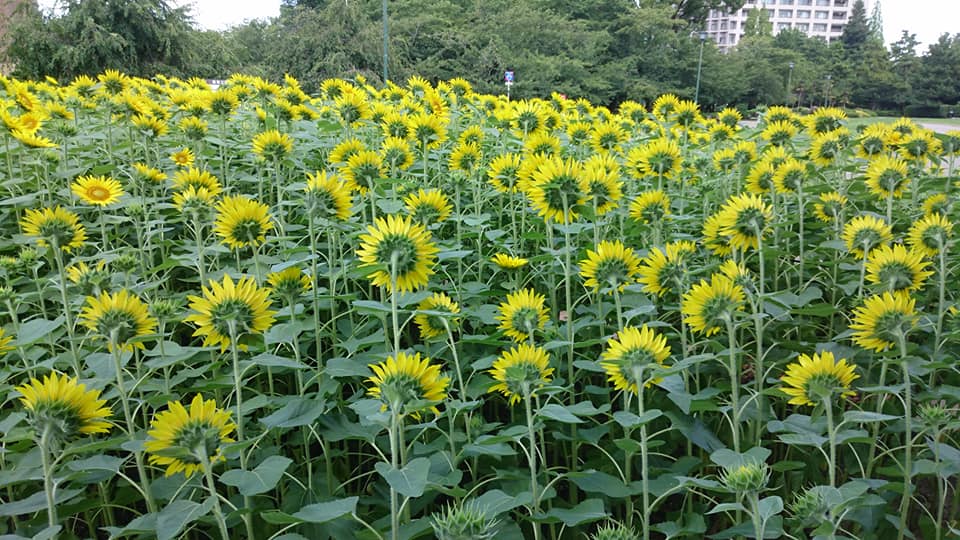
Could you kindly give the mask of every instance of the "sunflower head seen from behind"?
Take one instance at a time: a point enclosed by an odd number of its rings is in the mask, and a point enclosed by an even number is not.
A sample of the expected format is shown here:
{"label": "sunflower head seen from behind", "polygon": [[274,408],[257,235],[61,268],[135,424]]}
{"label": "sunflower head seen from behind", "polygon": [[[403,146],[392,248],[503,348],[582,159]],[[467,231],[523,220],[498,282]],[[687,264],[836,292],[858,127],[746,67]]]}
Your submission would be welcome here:
{"label": "sunflower head seen from behind", "polygon": [[681,305],[681,310],[684,320],[694,331],[703,333],[708,336],[718,333],[723,326],[731,322],[735,312],[742,311],[745,298],[744,290],[731,279],[721,274],[714,274],[709,281],[701,280],[699,284],[695,284],[683,297]]}
{"label": "sunflower head seen from behind", "polygon": [[437,412],[435,404],[446,398],[446,392],[450,379],[441,375],[440,366],[431,364],[429,358],[421,358],[420,353],[410,354],[401,351],[395,355],[390,356],[383,362],[368,366],[375,374],[366,380],[370,385],[367,389],[368,395],[383,402],[383,410],[387,410],[402,417],[408,414],[417,415],[427,409]]}
{"label": "sunflower head seen from behind", "polygon": [[418,326],[422,338],[427,340],[447,335],[448,328],[452,330],[457,322],[457,316],[460,312],[460,306],[446,294],[441,292],[433,294],[419,303],[417,310],[423,312],[436,312],[436,314],[430,313],[418,313],[413,320]]}
{"label": "sunflower head seen from behind", "polygon": [[498,392],[504,395],[512,406],[551,382],[554,368],[548,366],[550,357],[546,350],[541,347],[523,343],[501,354],[494,362],[488,373],[497,383],[488,388],[488,392]]}
{"label": "sunflower head seen from behind", "polygon": [[867,298],[862,305],[854,309],[853,318],[849,328],[854,331],[852,338],[854,343],[868,350],[883,352],[894,347],[905,343],[907,333],[916,323],[917,316],[915,308],[916,300],[904,292],[893,293],[888,291]]}
{"label": "sunflower head seen from behind", "polygon": [[214,230],[224,243],[233,249],[239,249],[250,246],[258,246],[265,241],[266,233],[273,228],[268,206],[242,195],[224,197],[217,205],[217,215],[214,225]]}
{"label": "sunflower head seen from behind", "polygon": [[856,393],[850,390],[851,383],[860,376],[855,373],[855,366],[847,363],[846,359],[835,359],[834,354],[828,350],[811,355],[801,354],[798,360],[788,365],[786,372],[780,379],[783,384],[781,390],[790,397],[789,404],[804,406],[815,406],[836,396],[843,398],[852,397]]}
{"label": "sunflower head seen from behind", "polygon": [[231,413],[217,407],[215,399],[204,400],[202,395],[198,393],[193,398],[188,409],[179,401],[168,402],[167,409],[154,416],[144,447],[149,456],[149,462],[166,468],[165,476],[171,476],[182,471],[188,479],[196,472],[205,472],[207,468],[225,460],[222,449],[223,445],[235,441],[229,436],[237,429],[231,418]]}
{"label": "sunflower head seen from behind", "polygon": [[203,337],[205,346],[220,345],[222,352],[230,346],[232,333],[239,339],[241,335],[260,334],[268,330],[275,321],[269,298],[269,289],[259,287],[252,278],[242,277],[236,282],[228,275],[224,275],[221,283],[211,280],[209,288],[204,286],[202,290],[203,296],[188,296],[191,309],[196,312],[183,319],[187,322],[193,322],[197,327],[193,335]]}
{"label": "sunflower head seen from behind", "polygon": [[150,315],[146,304],[137,296],[124,289],[114,294],[104,292],[98,297],[88,296],[86,305],[80,315],[80,322],[97,335],[107,340],[111,348],[118,346],[125,351],[130,351],[134,348],[144,348],[143,344],[133,340],[154,334],[158,322]]}
{"label": "sunflower head seen from behind", "polygon": [[594,250],[588,250],[586,259],[580,262],[581,270],[580,274],[585,280],[584,285],[589,289],[606,293],[621,292],[626,286],[636,282],[639,273],[640,259],[634,254],[633,250],[618,240],[616,241],[601,241]]}
{"label": "sunflower head seen from behind", "polygon": [[112,413],[104,400],[100,400],[100,390],[87,390],[85,385],[79,383],[78,379],[55,373],[51,373],[40,379],[33,378],[29,382],[15,388],[21,395],[20,401],[26,410],[29,423],[34,429],[38,440],[46,436],[48,442],[62,443],[76,436],[108,432],[111,425],[108,420]]}
{"label": "sunflower head seen from behind", "polygon": [[495,318],[500,322],[499,329],[503,330],[506,335],[519,342],[531,339],[535,331],[542,330],[548,321],[548,311],[545,305],[545,296],[537,293],[531,289],[525,289],[508,294],[506,302],[500,304],[500,314]]}
{"label": "sunflower head seen from behind", "polygon": [[375,226],[368,226],[367,233],[360,236],[360,247],[356,252],[362,268],[368,268],[372,270],[367,276],[375,285],[387,287],[388,291],[410,292],[425,286],[433,272],[438,250],[432,241],[431,235],[421,224],[415,223],[410,216],[404,217],[389,215],[384,218],[377,218]]}
{"label": "sunflower head seen from behind", "polygon": [[68,252],[82,247],[87,237],[85,228],[79,221],[79,217],[71,211],[58,207],[52,208],[44,208],[40,210],[28,209],[20,223],[24,234],[37,240],[38,245],[42,247],[51,247]]}
{"label": "sunflower head seen from behind", "polygon": [[671,351],[664,336],[644,325],[640,328],[629,326],[624,328],[613,338],[608,341],[607,346],[602,354],[600,364],[606,372],[609,380],[617,390],[627,391],[637,394],[641,383],[646,386],[657,383],[659,379],[650,374],[660,366],[663,366]]}

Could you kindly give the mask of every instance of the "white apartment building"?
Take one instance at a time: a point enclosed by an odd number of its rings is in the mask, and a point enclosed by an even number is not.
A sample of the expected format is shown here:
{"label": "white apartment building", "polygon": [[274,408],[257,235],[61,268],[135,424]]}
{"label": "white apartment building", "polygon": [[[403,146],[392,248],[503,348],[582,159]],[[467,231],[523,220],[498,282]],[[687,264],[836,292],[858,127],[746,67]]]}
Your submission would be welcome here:
{"label": "white apartment building", "polygon": [[[744,35],[748,15],[751,10],[757,8],[766,10],[773,27],[774,35],[785,29],[798,29],[809,36],[820,38],[829,42],[840,37],[852,10],[853,0],[746,0],[743,8],[732,13],[712,9],[707,19],[705,31],[708,38],[714,40],[721,49],[725,50],[737,44]],[[866,4],[868,17],[870,8],[868,0]]]}

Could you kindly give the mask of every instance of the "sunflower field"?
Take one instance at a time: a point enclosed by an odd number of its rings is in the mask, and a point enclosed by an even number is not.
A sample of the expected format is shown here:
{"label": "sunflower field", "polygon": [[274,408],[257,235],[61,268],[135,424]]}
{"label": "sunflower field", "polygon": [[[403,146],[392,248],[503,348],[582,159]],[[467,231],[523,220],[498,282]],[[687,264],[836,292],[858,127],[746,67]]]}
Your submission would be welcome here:
{"label": "sunflower field", "polygon": [[562,96],[520,102],[474,92],[464,79],[433,83],[419,78],[377,89],[362,80],[329,80],[311,97],[289,76],[280,84],[237,74],[215,90],[201,80],[137,79],[112,71],[68,82],[0,79],[2,231],[0,246],[0,385],[0,533],[4,539],[153,538],[298,540],[332,538],[388,539],[959,538],[960,315],[953,227],[960,133],[933,134],[908,120],[849,128],[842,110],[824,107],[807,116],[772,106],[748,129],[735,109],[704,116],[695,104],[667,94],[649,106],[625,101],[616,111]]}

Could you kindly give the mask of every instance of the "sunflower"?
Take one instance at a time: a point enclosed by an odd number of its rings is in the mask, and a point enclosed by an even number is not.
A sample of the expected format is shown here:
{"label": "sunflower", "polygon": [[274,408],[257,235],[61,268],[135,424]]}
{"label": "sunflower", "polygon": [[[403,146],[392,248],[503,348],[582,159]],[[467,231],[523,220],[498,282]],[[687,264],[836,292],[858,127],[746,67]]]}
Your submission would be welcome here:
{"label": "sunflower", "polygon": [[386,137],[381,145],[380,154],[383,163],[390,168],[400,170],[405,170],[414,164],[414,157],[410,149],[409,143],[406,139],[398,137]]}
{"label": "sunflower", "polygon": [[407,138],[417,142],[419,148],[438,148],[447,138],[446,122],[439,116],[431,114],[419,113],[407,117],[405,121],[407,129]]}
{"label": "sunflower", "polygon": [[898,199],[902,197],[904,191],[909,183],[907,162],[888,155],[881,155],[870,161],[865,174],[865,182],[870,192],[877,197],[884,200],[891,196]]}
{"label": "sunflower", "polygon": [[2,328],[0,328],[0,355],[4,355],[15,348],[9,344],[13,341],[13,336],[7,336],[6,331]]}
{"label": "sunflower", "polygon": [[220,345],[222,353],[230,346],[232,326],[238,338],[243,334],[258,334],[266,332],[275,320],[273,316],[275,312],[270,310],[269,289],[260,288],[252,278],[243,277],[235,283],[229,275],[224,275],[221,283],[210,280],[210,288],[202,287],[203,297],[191,295],[187,297],[190,302],[190,308],[196,312],[183,319],[187,322],[194,322],[198,326],[192,336],[203,336],[205,346]]}
{"label": "sunflower", "polygon": [[567,123],[565,131],[570,144],[576,146],[582,145],[591,140],[592,134],[592,126],[589,122],[575,121]]}
{"label": "sunflower", "polygon": [[736,134],[735,129],[723,123],[714,122],[708,125],[710,126],[707,130],[707,140],[712,143],[721,143],[732,139]]}
{"label": "sunflower", "polygon": [[31,148],[56,148],[57,144],[45,137],[38,135],[36,131],[15,130],[10,133],[13,137],[25,145]]}
{"label": "sunflower", "polygon": [[750,272],[742,262],[738,263],[732,259],[727,259],[720,265],[718,269],[720,273],[734,282],[734,284],[740,286],[745,290],[749,290],[753,289],[753,277]]}
{"label": "sunflower", "polygon": [[488,176],[490,184],[498,191],[504,193],[513,193],[518,190],[519,174],[521,164],[519,154],[507,153],[498,156],[491,161],[488,167]]}
{"label": "sunflower", "polygon": [[953,202],[947,194],[943,193],[936,193],[926,198],[923,202],[924,216],[930,216],[936,214],[949,215],[952,209]]}
{"label": "sunflower", "polygon": [[355,153],[349,157],[342,172],[343,176],[351,187],[363,193],[375,185],[377,181],[384,177],[386,173],[381,156],[376,152],[367,150],[363,150]]}
{"label": "sunflower", "polygon": [[791,397],[788,404],[814,406],[836,394],[843,398],[853,397],[856,393],[850,390],[851,383],[860,376],[855,373],[855,365],[848,364],[846,359],[836,360],[833,353],[828,351],[824,351],[819,354],[815,353],[811,356],[802,353],[797,361],[790,364],[780,380],[786,386],[780,387],[783,392]]}
{"label": "sunflower", "polygon": [[946,247],[952,233],[953,223],[940,213],[933,213],[922,218],[913,223],[907,235],[907,243],[915,250],[926,256],[935,256]]}
{"label": "sunflower", "polygon": [[676,140],[661,138],[653,141],[643,146],[632,149],[627,156],[627,165],[630,174],[638,179],[650,175],[671,177],[681,172],[683,163],[680,148]]}
{"label": "sunflower", "polygon": [[187,148],[183,148],[170,155],[170,159],[179,167],[189,167],[194,163],[195,157],[191,149]]}
{"label": "sunflower", "polygon": [[619,125],[611,123],[600,123],[594,125],[590,137],[590,143],[593,150],[598,153],[609,152],[619,152],[622,144],[629,139],[629,134]]}
{"label": "sunflower", "polygon": [[33,378],[27,383],[15,388],[21,395],[20,402],[27,411],[28,420],[37,432],[38,439],[46,435],[57,441],[64,441],[76,435],[88,435],[108,432],[111,425],[108,419],[112,413],[104,400],[100,400],[100,390],[86,390],[86,384],[80,384],[78,379],[58,374],[54,372],[40,380]]}
{"label": "sunflower", "polygon": [[879,155],[889,148],[888,142],[893,132],[888,124],[876,123],[866,127],[860,135],[856,144],[856,151],[858,156],[865,159],[871,159]]}
{"label": "sunflower", "polygon": [[881,352],[896,346],[901,338],[905,339],[904,335],[916,322],[915,300],[905,292],[887,292],[867,298],[862,306],[855,308],[853,319],[849,328],[854,331],[852,341],[865,349]]}
{"label": "sunflower", "polygon": [[354,137],[343,141],[334,146],[328,157],[329,164],[346,164],[349,159],[354,155],[367,149],[364,143]]}
{"label": "sunflower", "polygon": [[749,170],[746,177],[745,188],[748,192],[758,195],[768,194],[773,186],[773,179],[776,170],[772,164],[766,160],[762,160],[753,165]]}
{"label": "sunflower", "polygon": [[106,206],[117,202],[124,193],[120,183],[115,179],[103,176],[80,176],[72,183],[71,188],[73,194],[88,204],[98,206]]}
{"label": "sunflower", "polygon": [[714,274],[709,282],[701,280],[699,284],[695,284],[683,297],[681,309],[685,322],[695,331],[704,333],[708,337],[719,332],[724,324],[733,317],[733,312],[742,310],[745,299],[744,290],[731,279],[721,274]]}
{"label": "sunflower", "polygon": [[200,118],[193,116],[189,116],[180,120],[177,125],[178,129],[188,138],[194,140],[200,140],[207,134],[209,127],[207,122]]}
{"label": "sunflower", "polygon": [[167,402],[167,410],[154,415],[144,448],[150,454],[149,463],[166,467],[165,477],[183,472],[188,479],[196,472],[205,472],[205,468],[226,460],[222,450],[223,444],[234,442],[230,435],[237,428],[231,419],[231,413],[218,407],[215,399],[205,400],[199,392],[192,400],[188,411],[179,400]]}
{"label": "sunflower", "polygon": [[266,277],[273,294],[283,299],[294,300],[312,288],[312,278],[306,274],[297,266],[292,266],[280,271],[269,273]]}
{"label": "sunflower", "polygon": [[600,364],[607,373],[609,381],[613,383],[616,390],[632,392],[637,395],[640,383],[647,387],[660,381],[660,378],[651,378],[643,372],[648,372],[656,366],[663,366],[671,351],[664,336],[644,325],[640,328],[629,326],[624,328],[613,338],[608,341],[607,347],[602,354]]}
{"label": "sunflower", "polygon": [[429,404],[445,400],[450,379],[440,375],[440,366],[430,364],[430,359],[425,357],[421,359],[420,353],[411,355],[401,351],[394,356],[388,356],[384,362],[368,365],[375,374],[366,380],[372,385],[367,388],[367,394],[383,403],[383,409],[402,416],[406,414],[418,415],[420,411],[428,408],[436,413],[436,408]]}
{"label": "sunflower", "polygon": [[545,305],[545,296],[537,293],[531,289],[525,289],[508,294],[506,301],[499,306],[500,313],[495,319],[501,322],[497,328],[503,330],[506,335],[519,342],[529,339],[535,331],[543,329],[548,321],[548,311]]}
{"label": "sunflower", "polygon": [[488,373],[497,383],[489,387],[488,392],[499,392],[508,398],[510,406],[516,404],[523,398],[528,397],[540,388],[551,382],[554,368],[548,367],[550,359],[549,353],[541,347],[523,343],[501,354],[494,362]]}
{"label": "sunflower", "polygon": [[775,188],[778,193],[794,193],[800,189],[807,179],[807,167],[801,162],[793,158],[788,158],[777,167],[773,176],[773,183]]}
{"label": "sunflower", "polygon": [[164,135],[168,132],[168,125],[162,118],[158,118],[150,114],[137,114],[130,119],[132,124],[141,131],[153,137],[158,137]]}
{"label": "sunflower", "polygon": [[905,137],[899,142],[898,149],[899,153],[906,159],[916,162],[923,162],[927,160],[936,158],[942,152],[942,144],[933,132],[928,130],[920,130]]}
{"label": "sunflower", "polygon": [[818,197],[818,201],[814,205],[814,214],[817,219],[826,223],[833,223],[839,221],[842,215],[844,207],[848,204],[848,199],[843,195],[835,191],[821,193]]}
{"label": "sunflower", "polygon": [[162,184],[167,178],[166,174],[159,170],[142,163],[135,163],[132,164],[134,180],[142,184],[146,184],[150,185],[155,184]]}
{"label": "sunflower", "polygon": [[172,197],[172,201],[178,210],[185,215],[192,216],[197,219],[205,218],[214,205],[216,200],[215,194],[203,186],[199,188],[191,185],[185,189],[174,193]]}
{"label": "sunflower", "polygon": [[449,159],[449,169],[463,171],[468,173],[471,172],[479,166],[482,159],[482,155],[480,147],[477,143],[460,143],[451,151]]}
{"label": "sunflower", "polygon": [[513,128],[522,134],[527,133],[531,133],[539,131],[545,127],[545,118],[538,103],[529,101],[517,101],[513,107],[511,113],[511,124]]}
{"label": "sunflower", "polygon": [[217,215],[214,225],[214,230],[224,243],[233,249],[239,249],[249,246],[256,246],[264,242],[266,233],[272,228],[271,218],[268,206],[242,195],[224,197],[217,205]]}
{"label": "sunflower", "polygon": [[760,135],[762,139],[769,141],[771,145],[781,146],[790,141],[797,133],[798,129],[792,121],[786,120],[767,123]]}
{"label": "sunflower", "polygon": [[21,220],[20,224],[25,235],[36,238],[39,246],[44,247],[51,246],[68,252],[81,247],[86,239],[86,231],[84,226],[80,224],[78,216],[72,212],[58,206],[54,208],[46,208],[39,210],[28,209],[25,216]]}
{"label": "sunflower", "polygon": [[503,253],[496,253],[490,260],[500,268],[510,270],[518,269],[528,264],[528,259],[513,256]]}
{"label": "sunflower", "polygon": [[660,189],[646,191],[639,194],[630,205],[629,210],[629,217],[637,221],[644,223],[655,223],[659,222],[666,217],[670,216],[670,207],[671,203],[669,197]]}
{"label": "sunflower", "polygon": [[700,113],[698,104],[690,100],[683,100],[678,102],[674,108],[672,116],[674,121],[681,126],[688,127],[695,123],[702,121],[702,117]]}
{"label": "sunflower", "polygon": [[536,170],[532,175],[531,182],[525,191],[537,213],[547,221],[555,221],[567,224],[578,217],[575,207],[586,202],[586,195],[581,191],[580,184],[582,168],[579,163],[571,159],[563,159],[559,157],[552,157],[546,159]]}
{"label": "sunflower", "polygon": [[[361,244],[356,254],[361,263],[361,268],[371,268],[371,272],[366,276],[377,286],[385,286],[389,292],[413,291],[426,285],[430,276],[435,272],[433,268],[438,250],[432,241],[431,235],[421,224],[415,223],[411,216],[403,217],[389,215],[384,218],[377,218],[375,226],[368,226],[367,233],[360,236]],[[393,279],[390,272],[394,273]]]}
{"label": "sunflower", "polygon": [[923,287],[924,282],[933,272],[925,270],[930,262],[924,260],[923,252],[913,249],[909,250],[902,245],[897,244],[892,246],[886,245],[880,246],[869,253],[866,266],[867,278],[872,283],[877,284],[885,290],[910,292],[918,290]]}
{"label": "sunflower", "polygon": [[771,207],[763,201],[759,195],[751,194],[741,194],[729,198],[719,212],[719,220],[721,224],[720,234],[728,236],[730,245],[736,248],[745,250],[751,248],[756,249],[764,233],[773,219],[773,213]]}
{"label": "sunflower", "polygon": [[664,249],[657,247],[651,248],[638,270],[638,281],[644,285],[643,291],[663,297],[673,286],[681,284],[686,276],[686,269],[685,264],[686,257],[695,251],[695,247],[691,242],[680,241],[667,244]]}
{"label": "sunflower", "polygon": [[85,295],[94,294],[99,295],[101,286],[110,279],[110,273],[106,267],[106,262],[100,259],[95,266],[91,267],[84,262],[77,262],[66,269],[66,273],[69,280],[78,286],[81,292]]}
{"label": "sunflower", "polygon": [[702,226],[703,244],[715,254],[719,256],[727,256],[731,254],[733,250],[729,237],[721,233],[725,226],[722,213],[717,212],[705,219]]}
{"label": "sunflower", "polygon": [[805,117],[804,120],[812,136],[818,136],[832,132],[842,127],[842,123],[846,118],[846,113],[841,109],[834,107],[821,107],[811,114]]}
{"label": "sunflower", "polygon": [[529,155],[555,156],[559,156],[561,152],[561,142],[558,138],[546,132],[535,132],[528,135],[524,141],[523,148],[524,154]]}
{"label": "sunflower", "polygon": [[622,185],[619,179],[619,174],[609,171],[600,164],[594,164],[583,168],[583,173],[580,179],[580,191],[586,195],[585,205],[594,207],[597,216],[601,216],[611,211],[617,207],[618,202],[622,197]]}
{"label": "sunflower", "polygon": [[88,296],[80,317],[81,323],[93,332],[109,341],[111,349],[117,344],[125,351],[131,351],[135,348],[144,349],[143,344],[139,342],[131,343],[136,339],[153,334],[158,323],[149,313],[146,304],[137,296],[124,289],[114,294],[104,292],[98,297]]}
{"label": "sunflower", "polygon": [[729,147],[718,149],[712,156],[714,167],[719,173],[730,173],[735,165],[736,167],[736,153],[733,148]]}
{"label": "sunflower", "polygon": [[449,218],[452,212],[452,206],[445,195],[438,190],[432,189],[427,191],[420,189],[418,193],[408,195],[404,200],[406,210],[413,220],[427,226],[433,223],[440,223]]}
{"label": "sunflower", "polygon": [[336,111],[343,124],[347,126],[359,126],[362,121],[370,117],[370,108],[363,92],[356,91],[354,92],[346,92],[335,98],[333,107]]}
{"label": "sunflower", "polygon": [[291,137],[287,134],[281,133],[277,130],[271,130],[257,134],[253,137],[252,144],[252,150],[255,155],[264,160],[282,160],[292,152],[293,148],[293,142]]}
{"label": "sunflower", "polygon": [[318,171],[314,174],[307,173],[307,184],[305,188],[306,200],[306,206],[313,216],[330,220],[346,221],[351,216],[352,201],[351,188],[338,176]]}
{"label": "sunflower", "polygon": [[661,120],[666,120],[667,116],[673,112],[679,103],[679,98],[672,94],[665,94],[660,96],[656,99],[651,107],[651,113]]}
{"label": "sunflower", "polygon": [[848,250],[858,259],[862,259],[873,250],[892,241],[892,228],[881,219],[868,215],[862,215],[852,219],[844,226],[843,237]]}
{"label": "sunflower", "polygon": [[587,250],[587,259],[580,261],[581,270],[580,274],[585,280],[584,286],[595,291],[603,290],[612,294],[615,290],[621,293],[626,286],[635,282],[639,271],[640,260],[629,247],[625,247],[621,241],[602,241],[596,246],[596,250]]}
{"label": "sunflower", "polygon": [[444,313],[448,316],[428,313],[418,313],[413,320],[418,326],[422,338],[427,340],[441,336],[446,335],[448,324],[451,328],[456,320],[456,315],[460,313],[460,307],[449,296],[442,292],[433,294],[420,302],[417,308],[418,311]]}
{"label": "sunflower", "polygon": [[193,167],[187,167],[176,171],[173,178],[174,190],[184,190],[190,187],[194,187],[198,189],[206,189],[213,196],[219,195],[222,190],[222,187],[217,177],[205,170],[200,170]]}

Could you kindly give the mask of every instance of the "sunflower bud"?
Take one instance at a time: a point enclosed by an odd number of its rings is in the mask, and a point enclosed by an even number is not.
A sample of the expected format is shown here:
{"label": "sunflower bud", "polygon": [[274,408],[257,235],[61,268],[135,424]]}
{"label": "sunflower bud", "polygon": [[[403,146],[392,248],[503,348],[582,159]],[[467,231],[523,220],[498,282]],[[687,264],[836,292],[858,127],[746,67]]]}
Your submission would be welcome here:
{"label": "sunflower bud", "polygon": [[746,463],[734,468],[726,469],[721,477],[721,481],[729,490],[738,494],[744,494],[760,492],[764,489],[769,479],[770,473],[769,467],[763,463]]}
{"label": "sunflower bud", "polygon": [[640,536],[637,532],[619,523],[605,525],[600,527],[590,536],[590,540],[639,540]]}
{"label": "sunflower bud", "polygon": [[431,524],[438,540],[485,540],[494,538],[499,528],[499,520],[487,516],[486,509],[481,507],[474,500],[456,505],[451,505],[439,513],[431,516]]}

